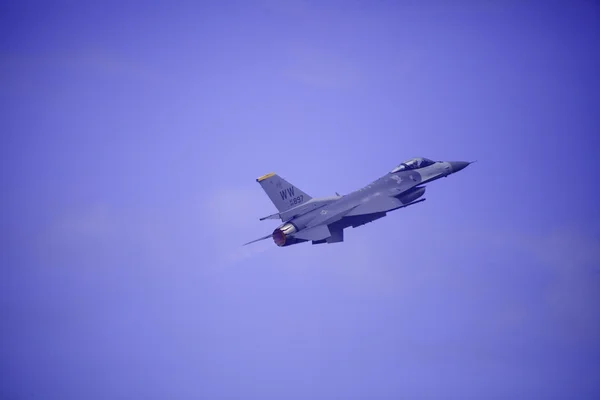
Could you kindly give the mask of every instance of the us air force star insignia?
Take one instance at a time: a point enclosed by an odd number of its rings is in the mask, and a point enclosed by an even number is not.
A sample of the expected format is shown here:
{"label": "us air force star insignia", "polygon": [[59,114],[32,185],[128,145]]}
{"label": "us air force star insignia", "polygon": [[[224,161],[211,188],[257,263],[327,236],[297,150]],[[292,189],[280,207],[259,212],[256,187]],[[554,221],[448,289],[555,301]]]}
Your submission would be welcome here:
{"label": "us air force star insignia", "polygon": [[327,210],[321,210],[320,214],[322,215],[326,215],[327,214]]}

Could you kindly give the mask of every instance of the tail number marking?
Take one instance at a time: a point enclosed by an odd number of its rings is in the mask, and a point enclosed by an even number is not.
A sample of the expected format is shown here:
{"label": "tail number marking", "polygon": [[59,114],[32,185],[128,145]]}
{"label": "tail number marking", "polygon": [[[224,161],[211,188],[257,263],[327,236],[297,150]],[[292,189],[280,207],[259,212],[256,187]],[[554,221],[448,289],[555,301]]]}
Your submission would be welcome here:
{"label": "tail number marking", "polygon": [[293,205],[297,205],[302,203],[303,201],[303,195],[301,195],[299,196],[289,200],[291,206]]}

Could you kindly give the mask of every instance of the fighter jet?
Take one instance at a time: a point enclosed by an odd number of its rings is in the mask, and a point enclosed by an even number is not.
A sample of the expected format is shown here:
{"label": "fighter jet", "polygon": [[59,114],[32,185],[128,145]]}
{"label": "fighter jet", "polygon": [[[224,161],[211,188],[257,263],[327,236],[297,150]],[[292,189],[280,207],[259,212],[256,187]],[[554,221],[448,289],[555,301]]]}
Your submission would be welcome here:
{"label": "fighter jet", "polygon": [[247,243],[245,245],[271,238],[277,246],[283,247],[310,241],[315,244],[344,242],[344,229],[350,227],[355,228],[386,216],[389,212],[410,206],[426,200],[423,196],[426,189],[425,185],[433,181],[462,170],[473,162],[461,161],[435,161],[422,157],[410,159],[400,164],[386,174],[362,188],[342,196],[338,195],[329,197],[314,198],[274,173],[264,175],[256,179],[277,209],[277,213],[259,219],[279,219],[283,222],[270,234]]}

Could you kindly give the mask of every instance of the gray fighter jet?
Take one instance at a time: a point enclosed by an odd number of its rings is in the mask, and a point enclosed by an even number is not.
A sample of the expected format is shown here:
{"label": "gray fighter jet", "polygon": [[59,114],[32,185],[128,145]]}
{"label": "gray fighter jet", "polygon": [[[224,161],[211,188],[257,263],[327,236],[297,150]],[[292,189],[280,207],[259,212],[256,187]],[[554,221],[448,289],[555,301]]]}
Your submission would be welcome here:
{"label": "gray fighter jet", "polygon": [[280,219],[283,223],[270,234],[245,244],[245,245],[269,238],[273,239],[276,245],[282,247],[309,241],[315,244],[344,242],[344,228],[351,227],[355,228],[383,217],[389,212],[424,201],[425,184],[457,172],[465,168],[473,162],[458,161],[442,162],[420,157],[405,161],[385,175],[364,187],[346,195],[320,198],[313,198],[273,172],[256,179],[279,212],[260,219]]}

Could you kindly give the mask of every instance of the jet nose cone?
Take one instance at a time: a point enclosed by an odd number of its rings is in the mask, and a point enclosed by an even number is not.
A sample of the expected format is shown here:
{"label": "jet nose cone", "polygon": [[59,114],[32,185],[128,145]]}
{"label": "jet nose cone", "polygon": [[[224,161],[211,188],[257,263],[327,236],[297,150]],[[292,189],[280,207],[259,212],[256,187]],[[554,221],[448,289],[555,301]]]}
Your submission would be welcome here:
{"label": "jet nose cone", "polygon": [[468,166],[471,162],[459,161],[452,161],[448,163],[450,164],[452,169],[452,173],[456,173],[456,172],[460,171]]}

